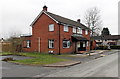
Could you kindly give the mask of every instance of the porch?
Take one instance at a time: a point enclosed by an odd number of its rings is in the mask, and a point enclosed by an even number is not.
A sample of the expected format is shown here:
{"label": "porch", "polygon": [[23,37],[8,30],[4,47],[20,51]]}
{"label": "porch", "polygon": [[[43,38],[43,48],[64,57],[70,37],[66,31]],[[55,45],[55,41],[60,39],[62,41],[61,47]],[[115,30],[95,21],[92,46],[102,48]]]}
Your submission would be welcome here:
{"label": "porch", "polygon": [[83,53],[87,51],[88,44],[89,40],[88,40],[84,37],[80,35],[78,35],[74,36],[76,35],[72,36],[72,40],[75,44],[75,50],[74,48],[76,54],[77,53]]}

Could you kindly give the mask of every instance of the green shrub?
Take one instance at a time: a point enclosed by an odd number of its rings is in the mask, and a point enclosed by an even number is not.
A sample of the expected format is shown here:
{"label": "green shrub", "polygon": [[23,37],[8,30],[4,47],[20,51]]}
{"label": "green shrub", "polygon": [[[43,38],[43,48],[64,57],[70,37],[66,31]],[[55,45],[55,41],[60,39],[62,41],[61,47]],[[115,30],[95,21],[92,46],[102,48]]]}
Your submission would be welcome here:
{"label": "green shrub", "polygon": [[115,46],[110,46],[111,49],[120,49],[120,46],[119,46],[113,45]]}
{"label": "green shrub", "polygon": [[9,61],[13,61],[13,58],[12,57],[8,57],[3,59],[1,60],[3,61],[7,61],[5,62]]}
{"label": "green shrub", "polygon": [[[108,48],[108,46],[99,46],[95,48],[98,50],[107,50]],[[115,46],[110,46],[111,49],[120,49],[120,46],[119,46],[113,45]]]}
{"label": "green shrub", "polygon": [[99,46],[95,49],[102,50],[107,50],[108,48],[108,46]]}

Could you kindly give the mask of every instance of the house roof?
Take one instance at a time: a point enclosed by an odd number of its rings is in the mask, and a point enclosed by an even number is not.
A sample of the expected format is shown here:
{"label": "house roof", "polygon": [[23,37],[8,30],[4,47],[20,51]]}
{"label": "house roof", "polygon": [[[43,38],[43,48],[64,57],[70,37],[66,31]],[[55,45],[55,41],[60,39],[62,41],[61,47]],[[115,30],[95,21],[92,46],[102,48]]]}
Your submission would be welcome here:
{"label": "house roof", "polygon": [[76,21],[74,21],[70,19],[64,17],[51,13],[47,11],[42,11],[36,18],[32,23],[31,26],[35,25],[34,24],[41,15],[43,13],[45,13],[47,15],[57,23],[61,23],[66,24],[72,26],[81,27],[83,29],[90,29],[84,25],[83,24]]}
{"label": "house roof", "polygon": [[100,39],[107,40],[116,40],[120,39],[120,35],[107,35],[105,36],[94,36],[90,38],[93,38],[95,40],[102,40]]}
{"label": "house roof", "polygon": [[29,34],[23,34],[19,37],[31,37],[33,35]]}
{"label": "house roof", "polygon": [[70,19],[57,15],[49,12],[45,12],[56,20],[61,23],[68,24],[73,26],[77,26],[83,28],[83,29],[87,29],[89,28],[84,25],[76,21],[74,21]]}

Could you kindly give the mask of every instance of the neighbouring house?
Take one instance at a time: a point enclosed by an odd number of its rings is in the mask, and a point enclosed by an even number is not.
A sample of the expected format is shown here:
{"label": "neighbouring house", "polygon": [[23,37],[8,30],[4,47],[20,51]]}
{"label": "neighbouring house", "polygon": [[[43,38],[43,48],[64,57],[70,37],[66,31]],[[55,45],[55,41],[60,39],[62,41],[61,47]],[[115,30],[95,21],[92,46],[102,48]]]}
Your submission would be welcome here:
{"label": "neighbouring house", "polygon": [[79,18],[77,21],[74,21],[70,19],[54,14],[47,11],[47,6],[44,6],[42,11],[40,13],[35,19],[30,26],[32,27],[32,35],[24,36],[20,36],[24,39],[22,45],[22,50],[25,52],[34,52],[51,53],[59,54],[62,53],[82,53],[84,51],[88,51],[90,48],[89,44],[90,36],[90,29],[81,23]]}
{"label": "neighbouring house", "polygon": [[96,48],[98,46],[102,46],[100,45],[105,46],[109,45],[112,46],[120,46],[120,35],[108,35],[104,36],[94,36],[90,38],[93,40],[91,47],[92,45],[92,49]]}
{"label": "neighbouring house", "polygon": [[1,40],[0,38],[0,52],[10,52],[11,44],[11,42],[7,41],[2,38]]}
{"label": "neighbouring house", "polygon": [[0,52],[21,52],[22,51],[22,47],[21,49],[22,45],[21,47],[22,39],[19,37],[12,37],[6,40],[2,38],[1,40],[0,38]]}

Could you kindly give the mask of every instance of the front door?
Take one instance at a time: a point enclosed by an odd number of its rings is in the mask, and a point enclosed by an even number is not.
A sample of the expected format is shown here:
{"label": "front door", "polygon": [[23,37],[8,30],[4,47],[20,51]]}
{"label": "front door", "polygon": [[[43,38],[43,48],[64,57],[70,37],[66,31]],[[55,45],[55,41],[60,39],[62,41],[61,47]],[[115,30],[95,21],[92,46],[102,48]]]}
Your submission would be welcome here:
{"label": "front door", "polygon": [[85,51],[86,49],[86,42],[85,41],[81,41],[79,42],[77,48],[78,46],[78,51]]}

